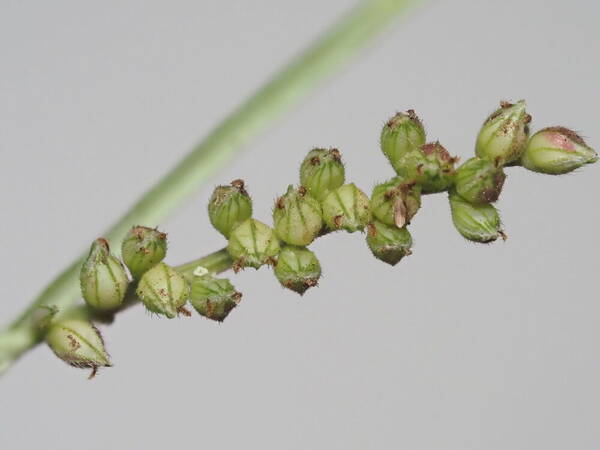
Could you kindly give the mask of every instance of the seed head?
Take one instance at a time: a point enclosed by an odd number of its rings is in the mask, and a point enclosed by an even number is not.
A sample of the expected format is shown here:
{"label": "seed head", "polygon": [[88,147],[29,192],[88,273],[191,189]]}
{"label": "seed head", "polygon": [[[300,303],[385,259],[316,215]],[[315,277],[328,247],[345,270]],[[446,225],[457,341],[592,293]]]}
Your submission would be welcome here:
{"label": "seed head", "polygon": [[300,246],[305,246],[310,244],[319,233],[323,226],[321,204],[307,192],[306,188],[302,187],[295,189],[290,185],[285,195],[282,196],[277,199],[273,211],[273,218],[275,231],[278,237],[288,244]]}
{"label": "seed head", "polygon": [[338,149],[315,148],[311,150],[301,164],[300,175],[301,185],[307,189],[309,194],[321,202],[327,196],[329,192],[343,185],[345,178],[345,171],[344,166],[341,160],[341,155]]}
{"label": "seed head", "polygon": [[122,258],[128,268],[134,279],[139,280],[145,272],[163,260],[166,255],[167,249],[167,237],[166,233],[161,232],[156,229],[142,226],[134,226],[127,234],[122,243]]}
{"label": "seed head", "polygon": [[484,159],[487,159],[499,165],[504,165],[518,160],[521,156],[526,146],[529,129],[528,125],[531,120],[531,116],[526,111],[526,105],[523,99],[514,104],[506,102],[502,102],[501,107],[489,116],[484,123],[480,131],[476,141],[476,155]]}
{"label": "seed head", "polygon": [[123,301],[129,282],[127,274],[121,262],[110,253],[108,241],[102,238],[94,240],[88,256],[81,267],[80,276],[80,285],[82,294],[87,304],[93,308],[99,310],[112,310],[118,308]]}
{"label": "seed head", "polygon": [[274,269],[274,273],[281,284],[285,287],[303,295],[306,290],[314,286],[316,286],[321,275],[321,266],[315,254],[306,248],[290,246],[285,246],[279,255],[277,264]]}
{"label": "seed head", "polygon": [[222,185],[215,188],[209,202],[208,208],[209,218],[213,226],[228,239],[233,229],[241,223],[252,216],[252,201],[245,188],[244,180],[238,180],[231,181],[230,185]]}
{"label": "seed head", "polygon": [[534,134],[529,141],[521,160],[522,165],[532,171],[555,175],[568,173],[586,164],[595,163],[598,159],[598,155],[595,150],[589,147],[581,137],[575,132],[564,127],[550,127],[541,130]]}
{"label": "seed head", "polygon": [[369,199],[353,182],[342,186],[329,193],[322,203],[323,213],[323,218],[328,228],[333,231],[343,229],[349,232],[362,231],[371,220],[371,213],[369,205]]}
{"label": "seed head", "polygon": [[252,267],[256,269],[265,264],[273,264],[276,260],[280,248],[278,239],[273,229],[261,222],[255,219],[248,219],[233,230],[229,239],[228,248],[229,253],[234,261],[234,270],[237,271],[246,267]]}
{"label": "seed head", "polygon": [[241,300],[242,294],[235,289],[228,279],[224,278],[215,278],[211,276],[194,277],[191,286],[190,302],[197,312],[209,319],[221,322],[227,317],[231,310],[237,306]]}
{"label": "seed head", "polygon": [[401,158],[408,153],[417,149],[426,143],[426,136],[424,128],[420,120],[413,110],[409,110],[405,113],[398,113],[387,121],[382,130],[380,140],[380,145],[383,152],[397,173],[401,167]]}
{"label": "seed head", "polygon": [[493,203],[499,198],[506,176],[501,166],[497,166],[494,162],[477,157],[470,159],[458,168],[454,181],[454,186],[456,191],[462,198],[471,203],[478,204]]}
{"label": "seed head", "polygon": [[182,275],[178,273],[175,269],[165,263],[161,262],[146,272],[139,281],[136,292],[142,302],[149,311],[171,318],[176,317],[186,302],[189,296],[189,287]]}
{"label": "seed head", "polygon": [[402,258],[411,254],[412,238],[406,227],[400,228],[394,226],[390,226],[376,220],[369,224],[366,241],[370,249],[375,257],[393,266],[397,264]]}

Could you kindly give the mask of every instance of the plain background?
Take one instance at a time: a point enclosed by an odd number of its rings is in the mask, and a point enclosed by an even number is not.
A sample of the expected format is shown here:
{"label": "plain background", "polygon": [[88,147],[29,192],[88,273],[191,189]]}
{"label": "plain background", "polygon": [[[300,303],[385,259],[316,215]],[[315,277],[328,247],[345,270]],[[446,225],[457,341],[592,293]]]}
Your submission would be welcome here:
{"label": "plain background", "polygon": [[[391,448],[465,450],[596,449],[600,443],[598,244],[599,167],[589,166],[569,176],[549,177],[512,168],[499,206],[510,240],[486,246],[467,243],[453,229],[445,196],[429,196],[411,228],[415,241],[414,254],[393,269],[373,259],[360,234],[336,234],[313,244],[325,270],[321,285],[301,298],[280,288],[269,270],[246,271],[232,281],[245,294],[242,303],[222,326],[198,317],[170,321],[151,317],[139,307],[128,311],[103,332],[115,366],[88,382],[87,373],[67,367],[42,346],[25,356],[0,382],[0,449],[206,448],[217,449],[387,449]],[[6,324],[64,266],[248,94],[351,5],[351,0],[269,1],[0,1],[0,170],[1,322]],[[268,222],[274,197],[297,179],[298,163],[312,146],[337,146],[343,151],[348,177],[366,190],[393,174],[376,145],[381,125],[394,111],[415,108],[427,125],[429,139],[440,139],[455,155],[470,157],[479,125],[500,99],[527,99],[534,129],[559,123],[582,131],[592,146],[600,146],[598,122],[600,30],[596,24],[600,10],[594,1],[507,1],[451,0],[432,2],[402,22],[345,73],[331,81],[211,180],[212,185],[243,176],[255,201],[256,217]],[[170,235],[169,261],[177,264],[221,247],[223,239],[209,226],[205,209],[210,185],[161,227]]]}

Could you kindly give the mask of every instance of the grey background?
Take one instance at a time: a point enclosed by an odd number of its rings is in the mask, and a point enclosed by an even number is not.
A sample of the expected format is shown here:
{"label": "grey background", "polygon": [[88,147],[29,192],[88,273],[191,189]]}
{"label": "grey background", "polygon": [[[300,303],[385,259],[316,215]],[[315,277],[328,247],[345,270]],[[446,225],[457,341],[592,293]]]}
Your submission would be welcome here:
{"label": "grey background", "polygon": [[[465,242],[452,228],[445,196],[428,196],[411,229],[416,242],[414,255],[393,269],[371,258],[360,234],[329,236],[313,244],[326,272],[320,286],[301,299],[279,287],[269,270],[246,271],[233,280],[244,293],[243,303],[222,326],[197,317],[171,321],[151,318],[139,307],[126,312],[104,334],[115,365],[89,383],[84,372],[66,367],[43,346],[30,353],[0,381],[0,449],[204,448],[219,449],[595,449],[599,446],[600,379],[597,277],[599,167],[591,167],[558,179],[511,168],[500,207],[510,240],[483,247]],[[63,267],[229,111],[354,1],[103,1],[0,1],[0,162],[1,324],[7,323]],[[598,125],[600,32],[596,2],[447,0],[430,3],[399,26],[340,77],[335,78],[211,180],[211,185],[244,176],[255,201],[257,218],[268,221],[273,198],[296,180],[299,161],[313,145],[341,147],[350,179],[366,189],[393,174],[376,146],[380,127],[392,112],[413,107],[425,119],[430,139],[440,139],[453,153],[468,158],[480,123],[501,99],[527,98],[534,129],[560,123],[584,132],[592,146],[600,146]],[[178,263],[219,248],[224,242],[209,226],[204,207],[212,186],[205,186],[192,201],[161,227],[170,233],[169,262]]]}

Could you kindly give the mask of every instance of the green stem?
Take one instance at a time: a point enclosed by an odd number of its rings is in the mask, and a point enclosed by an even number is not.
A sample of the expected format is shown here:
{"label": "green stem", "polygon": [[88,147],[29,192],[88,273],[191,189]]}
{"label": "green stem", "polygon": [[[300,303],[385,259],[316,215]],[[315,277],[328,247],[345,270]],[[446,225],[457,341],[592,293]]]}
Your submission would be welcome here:
{"label": "green stem", "polygon": [[233,261],[226,248],[220,250],[203,257],[175,267],[178,272],[182,274],[185,279],[189,282],[193,279],[195,269],[201,266],[210,272],[215,273],[221,273],[231,268]]}
{"label": "green stem", "polygon": [[[267,128],[269,124],[282,115],[315,88],[324,79],[345,63],[388,25],[395,17],[409,10],[422,0],[368,0],[362,3],[303,53],[296,58],[269,82],[260,89],[219,125],[170,172],[135,204],[104,236],[111,241],[119,241],[131,226],[139,224],[153,226],[160,222],[185,200],[216,170],[220,168],[244,145]],[[62,311],[72,305],[79,297],[78,272],[83,255],[64,270],[4,332],[0,333],[0,373],[7,369],[19,356],[39,342],[39,338],[31,322],[32,313],[41,305],[54,305]]]}

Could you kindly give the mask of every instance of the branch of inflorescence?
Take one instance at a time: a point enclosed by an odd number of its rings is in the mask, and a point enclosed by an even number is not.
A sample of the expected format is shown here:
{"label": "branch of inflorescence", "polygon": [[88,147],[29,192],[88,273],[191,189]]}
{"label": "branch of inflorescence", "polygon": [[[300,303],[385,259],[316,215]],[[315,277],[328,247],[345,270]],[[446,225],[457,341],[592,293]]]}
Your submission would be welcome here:
{"label": "branch of inflorescence", "polygon": [[[131,227],[139,224],[155,226],[192,195],[199,186],[215,171],[225,165],[236,152],[315,89],[319,83],[345,64],[370,41],[387,28],[393,19],[412,9],[423,0],[365,0],[343,18],[303,53],[297,57],[223,121],[174,168],[150,190],[104,235],[108,240],[120,240]],[[4,372],[24,353],[39,343],[42,338],[36,329],[34,317],[40,306],[50,305],[61,310],[69,309],[80,296],[77,276],[83,259],[82,255],[52,281],[13,323],[0,333],[0,375]]]}

